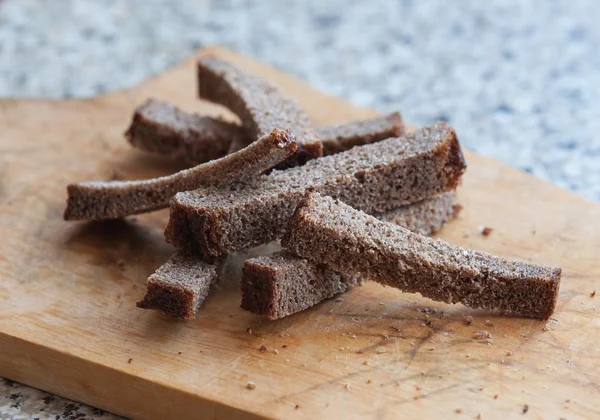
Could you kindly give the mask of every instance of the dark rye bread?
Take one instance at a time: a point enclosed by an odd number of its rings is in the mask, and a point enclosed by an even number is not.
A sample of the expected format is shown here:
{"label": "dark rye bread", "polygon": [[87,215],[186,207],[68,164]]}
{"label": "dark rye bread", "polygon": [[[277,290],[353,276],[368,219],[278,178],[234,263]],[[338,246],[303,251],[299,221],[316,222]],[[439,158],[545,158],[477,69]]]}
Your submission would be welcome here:
{"label": "dark rye bread", "polygon": [[326,156],[348,150],[355,146],[363,145],[377,142],[392,137],[399,137],[405,134],[405,130],[401,116],[398,112],[383,116],[378,116],[373,118],[351,122],[346,124],[320,126],[316,128],[319,137],[323,145],[323,155]]}
{"label": "dark rye bread", "polygon": [[437,123],[432,126],[418,130],[403,137],[390,139],[368,145],[356,147],[348,151],[311,161],[303,166],[281,171],[275,171],[269,175],[256,178],[249,182],[217,188],[205,188],[178,194],[172,199],[170,220],[165,232],[166,240],[179,248],[191,250],[207,256],[217,256],[270,242],[280,237],[302,196],[308,191],[316,191],[336,197],[353,206],[369,213],[383,212],[455,189],[466,167],[454,129],[445,123]]}
{"label": "dark rye bread", "polygon": [[[288,252],[283,251],[246,260],[244,264],[241,284],[242,298],[241,308],[272,320],[281,318],[306,309],[324,300],[346,291],[349,287],[354,286],[361,277],[356,275],[344,275],[323,264],[316,264]],[[420,234],[427,235],[435,233],[446,223],[454,218],[461,209],[456,200],[456,193],[452,191],[433,198],[378,215],[382,219],[391,221]]]}
{"label": "dark rye bread", "polygon": [[146,294],[142,300],[137,303],[138,307],[145,309],[160,310],[163,314],[182,319],[193,319],[199,307],[208,294],[211,286],[217,280],[218,274],[217,265],[204,262],[198,256],[176,251],[170,259],[148,278]]}
{"label": "dark rye bread", "polygon": [[534,265],[516,261],[511,261],[482,252],[464,249],[441,240],[437,240],[413,233],[397,225],[380,221],[337,200],[314,193],[307,193],[300,203],[282,240],[282,246],[289,251],[319,264],[326,264],[338,271],[348,273],[361,273],[364,277],[406,292],[417,293],[434,300],[449,303],[461,303],[469,307],[501,311],[505,313],[545,320],[551,316],[555,308],[561,276],[561,269]]}
{"label": "dark rye bread", "polygon": [[236,124],[217,118],[202,116],[198,114],[185,112],[179,109],[171,103],[149,98],[146,102],[136,108],[131,124],[125,135],[131,145],[137,148],[151,152],[166,155],[171,158],[183,160],[192,164],[199,164],[222,157],[226,155],[232,142],[244,145],[236,150],[237,151],[251,143],[242,127]]}
{"label": "dark rye bread", "polygon": [[351,286],[357,283],[357,276],[340,274],[324,265],[316,264],[288,252],[283,251],[268,255],[246,260],[243,265],[241,286],[242,296],[241,308],[272,320],[278,319],[301,311],[317,304],[324,300],[344,292]]}
{"label": "dark rye bread", "polygon": [[396,209],[386,212],[373,214],[373,216],[380,220],[387,222],[396,224],[416,233],[427,236],[432,235],[441,230],[443,226],[456,217],[462,209],[462,206],[457,202],[456,191],[450,191],[431,198],[409,205],[401,206]]}
{"label": "dark rye bread", "polygon": [[290,130],[282,131],[274,129],[271,133],[238,152],[168,176],[148,180],[130,181],[96,181],[71,184],[67,187],[68,196],[67,205],[64,215],[64,220],[97,220],[118,218],[167,207],[170,200],[177,192],[192,190],[204,185],[220,185],[250,177],[257,176],[293,154],[298,147]]}
{"label": "dark rye bread", "polygon": [[220,104],[226,107],[239,117],[246,132],[251,138],[256,139],[264,136],[269,133],[275,128],[282,128],[291,129],[294,133],[299,147],[296,153],[286,161],[284,166],[293,166],[301,164],[309,160],[322,156],[322,145],[314,129],[307,113],[296,101],[283,95],[275,85],[232,65],[228,62],[213,56],[208,56],[198,59],[198,71],[199,97]]}
{"label": "dark rye bread", "polygon": [[[315,127],[317,134],[323,145],[323,155],[326,156],[348,150],[356,146],[373,143],[393,137],[398,137],[405,134],[405,129],[400,114],[397,112],[391,114],[352,122],[344,124],[328,125],[319,126]],[[238,138],[231,142],[229,152],[233,152],[243,147],[250,140],[241,138]]]}

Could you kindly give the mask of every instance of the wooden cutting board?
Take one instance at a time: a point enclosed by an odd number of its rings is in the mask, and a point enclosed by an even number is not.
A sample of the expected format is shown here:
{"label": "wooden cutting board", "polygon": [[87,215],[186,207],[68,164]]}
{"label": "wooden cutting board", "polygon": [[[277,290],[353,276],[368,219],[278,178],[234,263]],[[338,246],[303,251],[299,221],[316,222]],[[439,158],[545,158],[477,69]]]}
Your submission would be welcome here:
{"label": "wooden cutting board", "polygon": [[[368,284],[302,313],[272,323],[240,310],[237,274],[230,274],[203,304],[196,321],[178,322],[134,306],[144,294],[146,277],[170,256],[172,249],[162,239],[169,212],[165,211],[107,223],[67,223],[62,220],[67,182],[110,178],[115,171],[127,179],[144,178],[175,171],[177,166],[130,149],[123,137],[134,107],[149,96],[171,101],[187,110],[213,114],[226,113],[223,109],[197,100],[193,59],[137,87],[89,100],[0,100],[0,375],[119,414],[137,418],[213,418],[262,416],[284,418],[429,418],[510,418],[599,418],[600,358],[596,346],[600,336],[600,264],[596,255],[600,247],[600,206],[493,160],[467,152],[469,168],[458,196],[465,208],[458,220],[445,228],[440,236],[454,243],[508,257],[563,267],[564,274],[557,311],[549,324],[529,319],[513,318],[436,303],[375,284]],[[316,123],[344,122],[375,113],[325,95],[290,76],[220,48],[208,48],[199,54],[215,53],[270,79],[308,108]],[[475,333],[486,329],[494,336],[491,345],[473,338]],[[488,238],[477,233],[481,225],[495,229]],[[473,315],[472,326],[464,323],[467,315]],[[254,391],[246,388],[248,380],[256,384]]]}

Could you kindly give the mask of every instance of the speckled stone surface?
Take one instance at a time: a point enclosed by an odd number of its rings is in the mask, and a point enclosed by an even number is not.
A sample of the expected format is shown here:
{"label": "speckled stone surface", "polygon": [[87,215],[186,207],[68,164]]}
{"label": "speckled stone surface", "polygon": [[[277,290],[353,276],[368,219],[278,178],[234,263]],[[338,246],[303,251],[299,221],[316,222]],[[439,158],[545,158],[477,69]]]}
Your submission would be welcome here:
{"label": "speckled stone surface", "polygon": [[[169,2],[131,0],[126,2],[62,0],[58,1],[0,0],[0,97],[84,97],[137,84],[145,78],[179,62],[204,44],[219,43],[289,71],[328,93],[345,97],[356,104],[386,111],[401,110],[406,120],[422,125],[441,119],[454,124],[465,147],[508,163],[597,201],[600,197],[600,48],[600,10],[597,0],[467,0],[452,3],[445,0],[366,1],[362,0],[246,1],[173,0]],[[14,384],[9,386],[0,381],[0,411],[3,418],[76,418],[73,409],[65,413],[65,403],[58,398],[45,405],[42,393]],[[101,415],[85,407],[77,409],[87,418]]]}

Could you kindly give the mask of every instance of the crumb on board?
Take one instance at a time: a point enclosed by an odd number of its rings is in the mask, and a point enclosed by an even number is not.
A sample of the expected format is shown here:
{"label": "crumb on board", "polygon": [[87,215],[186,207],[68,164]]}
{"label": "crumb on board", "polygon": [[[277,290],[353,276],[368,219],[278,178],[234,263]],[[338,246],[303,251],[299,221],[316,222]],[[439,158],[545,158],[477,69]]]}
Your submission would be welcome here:
{"label": "crumb on board", "polygon": [[296,410],[300,408],[299,404],[296,404],[294,408],[296,409]]}
{"label": "crumb on board", "polygon": [[336,298],[336,300],[334,301],[339,302],[343,302],[343,298]]}
{"label": "crumb on board", "polygon": [[267,352],[267,350],[266,346],[262,345],[261,345],[259,349],[260,352],[265,353]]}
{"label": "crumb on board", "polygon": [[179,350],[178,355],[181,355],[183,353],[180,351]]}
{"label": "crumb on board", "polygon": [[458,408],[454,411],[458,414],[461,414],[463,410],[459,408]]}
{"label": "crumb on board", "polygon": [[493,323],[489,320],[485,320],[485,321],[484,325],[487,326],[493,326]]}
{"label": "crumb on board", "polygon": [[133,359],[134,358],[129,358],[127,363],[130,364],[132,363]]}
{"label": "crumb on board", "polygon": [[371,384],[372,383],[371,379],[367,379],[366,382],[367,384]]}
{"label": "crumb on board", "polygon": [[471,325],[473,322],[473,317],[471,316],[467,316],[465,319],[465,324],[467,325]]}
{"label": "crumb on board", "polygon": [[380,348],[376,350],[376,353],[379,354],[385,353],[387,351],[384,349]]}
{"label": "crumb on board", "polygon": [[591,292],[590,295],[591,298],[594,298],[596,294],[596,291],[595,290]]}
{"label": "crumb on board", "polygon": [[529,407],[528,404],[526,404],[523,406],[522,413],[525,414],[529,411]]}
{"label": "crumb on board", "polygon": [[247,333],[251,335],[252,335],[252,329],[251,328],[247,328]]}
{"label": "crumb on board", "polygon": [[493,399],[496,400],[498,399],[498,395],[496,395],[498,394],[494,395]]}
{"label": "crumb on board", "polygon": [[493,228],[486,226],[481,226],[479,229],[481,235],[485,237],[489,236],[492,233],[493,229]]}
{"label": "crumb on board", "polygon": [[281,347],[283,348],[287,348],[288,346],[285,344],[284,343]]}
{"label": "crumb on board", "polygon": [[279,351],[277,349],[273,349],[273,351],[275,354],[279,354]]}
{"label": "crumb on board", "polygon": [[247,389],[252,390],[256,388],[256,384],[254,382],[248,381],[246,387]]}
{"label": "crumb on board", "polygon": [[350,389],[350,384],[348,383],[345,384],[345,389],[348,390]]}
{"label": "crumb on board", "polygon": [[364,362],[363,360],[363,365],[370,365],[370,364],[366,359]]}
{"label": "crumb on board", "polygon": [[476,417],[477,420],[481,420],[482,418],[481,414],[479,413]]}
{"label": "crumb on board", "polygon": [[506,356],[512,356],[513,352],[512,354],[512,351],[505,351]]}
{"label": "crumb on board", "polygon": [[486,330],[482,330],[475,333],[474,332],[473,338],[476,340],[484,341],[488,344],[492,344],[492,334]]}
{"label": "crumb on board", "polygon": [[551,329],[549,325],[547,324],[546,323],[542,329],[542,331],[547,332],[547,331],[551,331]]}

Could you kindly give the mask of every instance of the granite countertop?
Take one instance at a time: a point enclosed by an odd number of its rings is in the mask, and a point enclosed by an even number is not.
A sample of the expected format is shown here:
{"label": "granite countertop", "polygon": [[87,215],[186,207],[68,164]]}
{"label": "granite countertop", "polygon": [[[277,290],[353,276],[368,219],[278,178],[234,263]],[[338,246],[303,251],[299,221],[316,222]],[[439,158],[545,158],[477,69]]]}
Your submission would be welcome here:
{"label": "granite countertop", "polygon": [[[29,0],[0,0],[0,97],[86,97],[132,85],[183,60],[205,44],[218,43],[270,63],[307,80],[320,89],[361,105],[385,111],[400,110],[406,120],[423,126],[437,120],[448,120],[456,129],[464,147],[505,162],[596,201],[600,200],[600,123],[600,50],[600,11],[595,0],[568,1],[474,0],[449,4],[446,0],[410,1],[309,0],[300,2],[258,1],[194,1],[148,2],[141,0],[122,2],[64,0],[58,3]],[[105,418],[116,418],[109,414],[64,400],[12,382],[0,380],[0,418]]]}

